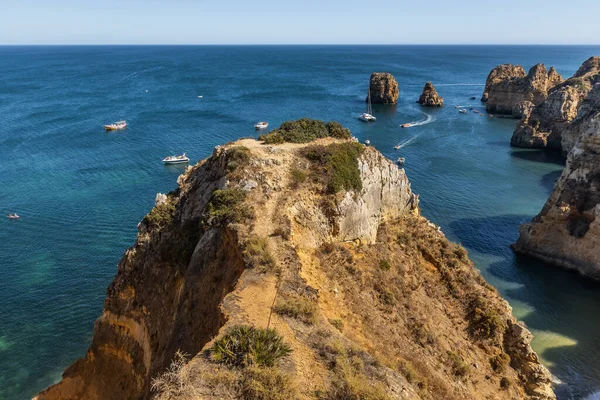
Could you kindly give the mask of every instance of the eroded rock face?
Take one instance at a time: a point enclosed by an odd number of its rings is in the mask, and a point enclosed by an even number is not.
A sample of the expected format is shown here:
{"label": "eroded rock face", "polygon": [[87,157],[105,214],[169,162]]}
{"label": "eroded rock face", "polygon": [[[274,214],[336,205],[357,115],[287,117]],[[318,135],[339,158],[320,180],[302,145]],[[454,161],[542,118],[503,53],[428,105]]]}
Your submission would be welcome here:
{"label": "eroded rock face", "polygon": [[554,264],[576,270],[585,275],[600,280],[600,120],[600,84],[596,84],[583,105],[578,116],[569,126],[570,135],[578,137],[568,155],[567,164],[552,193],[542,210],[532,222],[521,226],[519,239],[513,247],[515,251],[533,256]]}
{"label": "eroded rock face", "polygon": [[[136,244],[125,253],[107,293],[103,313],[95,324],[93,341],[86,355],[64,371],[62,381],[39,394],[38,400],[152,399],[151,381],[166,370],[178,349],[192,357],[183,372],[195,371],[183,381],[176,381],[176,394],[159,398],[247,398],[238,386],[243,370],[212,362],[205,354],[214,338],[223,336],[232,326],[251,325],[261,329],[270,324],[293,350],[283,365],[273,367],[294,381],[299,394],[288,398],[312,398],[317,391],[335,399],[335,387],[330,383],[340,377],[332,368],[332,359],[343,362],[346,351],[370,373],[360,376],[366,388],[377,385],[392,399],[420,399],[421,382],[435,382],[433,398],[442,398],[450,392],[458,398],[491,398],[498,394],[501,377],[512,383],[502,394],[514,399],[553,400],[551,377],[530,347],[531,333],[514,319],[507,303],[483,280],[461,247],[449,242],[438,228],[419,215],[417,200],[403,171],[372,147],[363,147],[356,158],[362,189],[326,194],[319,180],[325,171],[305,153],[343,144],[342,140],[322,139],[312,143],[268,145],[247,138],[214,150],[213,156],[186,170],[178,179],[178,190],[158,199],[157,206],[140,224]],[[315,311],[310,325],[285,313],[273,312],[273,305],[283,297],[309,302]],[[232,379],[226,396],[207,379],[217,370],[221,379]],[[418,375],[404,376],[402,370],[388,367],[402,360],[418,365]],[[230,215],[250,211],[243,223],[237,220],[213,223],[218,216]],[[457,377],[456,364],[469,366],[469,385]],[[491,367],[490,358],[500,356],[506,361],[501,373]],[[215,190],[230,191],[226,203],[215,203]],[[261,258],[248,243],[261,243]],[[303,171],[309,179],[301,180],[291,171]],[[341,329],[332,327],[336,320],[349,322]],[[344,352],[329,351],[331,343]],[[236,203],[228,202],[242,195]]]}
{"label": "eroded rock face", "polygon": [[523,115],[514,115],[513,110],[517,104],[524,102],[529,102],[537,105],[544,101],[547,97],[549,91],[559,82],[563,80],[553,68],[548,72],[543,64],[538,64],[531,68],[528,74],[523,77],[518,75],[519,69],[504,68],[506,72],[516,72],[518,76],[508,76],[501,80],[498,78],[495,83],[490,84],[487,93],[488,97],[487,102],[486,109],[489,113],[509,115],[513,115],[519,119]]}
{"label": "eroded rock face", "polygon": [[[511,145],[518,147],[546,149],[560,151],[566,156],[574,145],[578,137],[574,129],[575,120],[579,115],[578,111],[594,84],[600,82],[600,57],[593,57],[585,61],[574,76],[552,88],[546,100],[536,105],[529,114],[524,113],[522,119],[516,128],[511,139]],[[558,78],[550,78],[554,73],[549,73],[549,80],[558,81]]]}
{"label": "eroded rock face", "polygon": [[418,102],[420,104],[427,107],[442,107],[444,103],[443,98],[439,96],[435,88],[431,82],[427,82],[419,99]]}
{"label": "eroded rock face", "polygon": [[488,101],[489,91],[491,87],[499,83],[508,79],[517,78],[522,78],[526,76],[526,73],[522,66],[519,65],[515,66],[511,64],[503,64],[494,68],[490,73],[487,78],[485,87],[484,92],[480,101],[484,102]]}
{"label": "eroded rock face", "polygon": [[[398,83],[390,73],[379,73],[375,72],[371,74],[369,87],[371,98],[371,102],[374,104],[396,104],[398,99],[399,93]],[[365,101],[368,101],[368,97]]]}

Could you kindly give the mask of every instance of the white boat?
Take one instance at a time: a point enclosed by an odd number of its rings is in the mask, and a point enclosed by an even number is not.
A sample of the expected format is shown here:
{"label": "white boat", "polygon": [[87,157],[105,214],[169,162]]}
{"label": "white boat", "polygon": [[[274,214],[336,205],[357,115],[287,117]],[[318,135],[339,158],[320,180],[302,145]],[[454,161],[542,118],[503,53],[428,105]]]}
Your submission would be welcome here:
{"label": "white boat", "polygon": [[367,122],[376,121],[376,116],[375,118],[372,114],[371,98],[370,93],[370,88],[369,86],[367,102],[368,102],[367,108],[367,112],[366,113],[362,113],[358,118],[362,121]]}
{"label": "white boat", "polygon": [[120,130],[125,129],[127,125],[126,121],[122,120],[124,121],[120,121],[112,123],[113,124],[104,125],[105,130],[109,131],[110,130]]}
{"label": "white boat", "polygon": [[405,161],[405,158],[403,157],[401,157],[397,159],[397,163],[400,165],[404,165]]}
{"label": "white boat", "polygon": [[460,109],[459,112],[463,114],[466,114],[468,111],[465,109]]}
{"label": "white boat", "polygon": [[402,126],[400,127],[404,128],[408,128],[412,127],[412,124],[410,123],[405,123],[400,125]]}
{"label": "white boat", "polygon": [[365,142],[366,145],[370,145],[370,143],[371,143],[369,139],[366,139]]}
{"label": "white boat", "polygon": [[263,121],[261,121],[254,125],[255,129],[260,130],[260,129],[264,129],[268,128],[268,123]]}
{"label": "white boat", "polygon": [[174,164],[178,164],[189,163],[189,159],[184,152],[182,155],[178,155],[170,156],[167,157],[162,160],[164,164],[169,165]]}
{"label": "white boat", "polygon": [[19,219],[20,217],[17,213],[11,214],[9,212],[8,217],[10,219]]}
{"label": "white boat", "polygon": [[395,150],[399,150],[401,147],[401,145],[395,145],[394,148]]}
{"label": "white boat", "polygon": [[196,97],[200,98],[198,99],[202,99],[204,97],[201,95]]}

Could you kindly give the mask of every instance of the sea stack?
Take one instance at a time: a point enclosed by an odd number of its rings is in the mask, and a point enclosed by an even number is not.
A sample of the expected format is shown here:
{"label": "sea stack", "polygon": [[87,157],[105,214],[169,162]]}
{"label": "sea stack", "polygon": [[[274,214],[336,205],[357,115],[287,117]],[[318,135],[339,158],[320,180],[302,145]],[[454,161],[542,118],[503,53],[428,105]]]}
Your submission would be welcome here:
{"label": "sea stack", "polygon": [[[553,67],[548,72],[543,64],[538,64],[531,68],[529,72],[525,77],[521,75],[522,67],[507,64],[502,66],[497,67],[490,73],[484,94],[487,98],[486,110],[490,113],[497,114],[510,115],[515,118],[522,118],[522,114],[519,107],[515,107],[518,103],[529,102],[536,106],[548,98],[548,92],[563,80]],[[517,109],[517,113],[512,112]]]}
{"label": "sea stack", "polygon": [[[584,101],[595,83],[600,83],[600,57],[591,57],[583,63],[574,76],[552,88],[547,99],[534,107],[530,107],[523,112],[522,118],[515,130],[511,139],[511,145],[518,147],[545,149],[559,151],[566,156],[579,138],[577,128],[577,123],[581,114],[586,114],[583,109],[580,113],[580,109],[585,103],[587,108],[591,103]],[[558,81],[555,76],[554,82]]]}
{"label": "sea stack", "polygon": [[418,103],[426,107],[442,107],[444,103],[443,98],[439,96],[435,88],[431,82],[427,82],[424,87],[423,91],[418,101]]}
{"label": "sea stack", "polygon": [[[370,78],[369,90],[372,104],[396,104],[398,99],[399,93],[398,83],[390,73],[383,73],[373,72]],[[368,101],[368,97],[364,101]]]}
{"label": "sea stack", "polygon": [[579,114],[571,125],[572,135],[578,138],[569,153],[566,166],[561,176],[555,184],[553,192],[541,211],[531,222],[521,226],[519,239],[512,247],[517,252],[529,255],[559,266],[576,270],[584,275],[600,280],[600,98],[600,82],[593,87],[579,110]]}
{"label": "sea stack", "polygon": [[375,149],[353,141],[350,132],[336,123],[305,120],[287,122],[256,140],[246,139],[215,148],[212,156],[187,169],[178,179],[178,189],[161,198],[140,224],[135,246],[126,251],[108,291],[101,317],[96,322],[89,352],[65,371],[60,382],[39,394],[37,400],[168,399],[315,399],[315,394],[328,399],[447,399],[489,399],[493,398],[555,400],[550,375],[530,346],[531,332],[515,319],[508,304],[474,267],[465,249],[449,241],[439,228],[420,215],[417,198],[405,173]]}

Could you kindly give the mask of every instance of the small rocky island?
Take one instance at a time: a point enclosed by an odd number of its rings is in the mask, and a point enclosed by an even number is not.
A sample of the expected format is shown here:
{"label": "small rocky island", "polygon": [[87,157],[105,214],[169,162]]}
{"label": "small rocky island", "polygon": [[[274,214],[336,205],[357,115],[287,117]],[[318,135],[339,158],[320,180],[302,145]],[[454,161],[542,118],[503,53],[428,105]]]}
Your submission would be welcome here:
{"label": "small rocky island", "polygon": [[[369,90],[372,104],[396,104],[398,100],[399,92],[398,84],[394,77],[389,73],[383,73],[373,72],[370,78]],[[364,101],[368,101],[368,97]]]}
{"label": "small rocky island", "polygon": [[512,316],[510,307],[474,267],[465,249],[447,240],[439,228],[420,215],[418,201],[404,172],[374,148],[357,143],[342,125],[305,119],[287,122],[256,140],[246,139],[215,148],[212,156],[189,168],[178,179],[178,189],[158,198],[154,207],[141,222],[135,244],[125,252],[107,292],[103,313],[95,323],[93,340],[87,353],[65,371],[61,381],[38,395],[38,400],[179,399],[473,399],[555,400],[550,375],[530,346],[532,334]]}
{"label": "small rocky island", "polygon": [[435,88],[431,82],[427,82],[419,99],[417,102],[422,105],[426,107],[442,107],[444,103],[443,98],[439,96]]}
{"label": "small rocky island", "polygon": [[543,64],[538,64],[531,68],[526,76],[522,67],[509,64],[504,64],[493,69],[490,73],[487,80],[482,100],[487,102],[486,109],[489,113],[496,114],[509,115],[515,118],[521,118],[524,111],[544,101],[548,96],[549,91],[562,82],[562,78],[552,66],[548,72]]}

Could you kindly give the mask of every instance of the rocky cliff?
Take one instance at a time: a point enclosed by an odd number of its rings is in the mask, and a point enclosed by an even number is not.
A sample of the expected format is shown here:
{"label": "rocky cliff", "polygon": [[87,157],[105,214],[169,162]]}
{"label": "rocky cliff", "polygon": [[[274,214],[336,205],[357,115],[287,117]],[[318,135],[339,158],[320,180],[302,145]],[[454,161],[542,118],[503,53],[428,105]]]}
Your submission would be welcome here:
{"label": "rocky cliff", "polygon": [[[369,88],[372,104],[396,104],[398,99],[399,93],[398,83],[390,73],[381,73],[375,72],[371,74]],[[367,97],[365,101],[369,100],[367,95]]]}
{"label": "rocky cliff", "polygon": [[419,99],[417,102],[422,105],[428,107],[442,107],[444,103],[443,97],[440,97],[435,88],[431,82],[427,82]]}
{"label": "rocky cliff", "polygon": [[[211,157],[186,170],[178,179],[178,190],[157,198],[157,206],[141,221],[135,246],[127,250],[108,289],[103,312],[95,324],[93,341],[86,355],[64,371],[63,380],[39,394],[38,399],[307,399],[480,399],[484,398],[553,399],[549,374],[530,347],[531,334],[512,317],[510,307],[478,273],[463,248],[448,241],[438,228],[419,215],[417,196],[412,192],[405,172],[374,149],[350,140],[348,131],[333,123],[325,124],[301,120],[262,137],[273,144],[247,139],[216,148]],[[309,141],[325,131],[329,137]]]}
{"label": "rocky cliff", "polygon": [[584,109],[580,115],[578,111],[594,84],[600,82],[600,57],[592,57],[584,62],[574,76],[554,87],[546,100],[524,111],[521,120],[515,130],[511,139],[511,145],[518,147],[547,149],[561,151],[565,156],[573,147],[578,138],[576,118],[584,114]]}
{"label": "rocky cliff", "polygon": [[487,98],[486,110],[490,113],[511,115],[516,118],[521,118],[521,107],[518,106],[519,103],[528,102],[536,105],[541,103],[547,98],[549,91],[563,80],[553,67],[548,71],[543,64],[538,64],[531,68],[529,72],[526,76],[522,76],[522,67],[507,64],[495,68],[490,74],[486,83],[486,88],[483,95]]}
{"label": "rocky cliff", "polygon": [[585,275],[600,279],[600,124],[600,84],[596,84],[580,107],[578,116],[571,123],[569,127],[570,136],[578,137],[568,155],[567,164],[561,176],[556,183],[553,192],[540,213],[532,222],[521,226],[519,239],[513,247],[515,251],[533,256],[554,264],[576,270]]}

